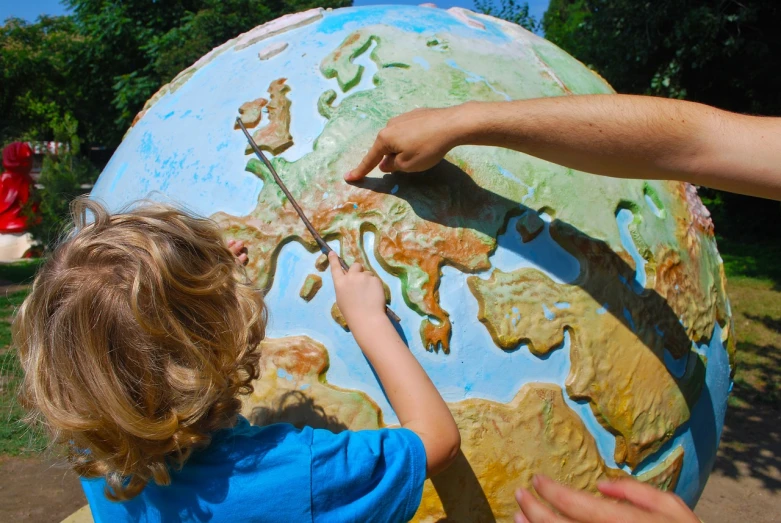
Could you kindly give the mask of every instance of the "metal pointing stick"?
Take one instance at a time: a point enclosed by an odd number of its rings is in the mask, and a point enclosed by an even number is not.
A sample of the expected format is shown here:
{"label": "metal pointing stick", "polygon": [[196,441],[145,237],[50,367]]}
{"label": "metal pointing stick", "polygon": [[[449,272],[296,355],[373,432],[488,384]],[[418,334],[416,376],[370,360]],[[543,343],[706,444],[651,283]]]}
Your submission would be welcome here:
{"label": "metal pointing stick", "polygon": [[[323,254],[327,255],[333,250],[316,230],[281,179],[273,166],[263,153],[251,136],[240,117],[236,117],[236,123],[243,132],[256,155],[269,170],[278,186],[283,192],[292,205],[307,229],[315,240]],[[385,311],[388,317],[396,323],[400,323],[400,319],[386,304]],[[343,259],[337,255],[340,265],[345,272],[350,268]]]}

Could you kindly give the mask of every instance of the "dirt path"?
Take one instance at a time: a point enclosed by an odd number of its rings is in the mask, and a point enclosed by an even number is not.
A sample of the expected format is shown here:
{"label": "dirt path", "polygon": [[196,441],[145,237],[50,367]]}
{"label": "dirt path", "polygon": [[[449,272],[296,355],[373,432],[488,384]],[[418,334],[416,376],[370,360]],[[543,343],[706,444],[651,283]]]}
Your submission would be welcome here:
{"label": "dirt path", "polygon": [[12,458],[2,458],[0,462],[0,520],[10,522],[57,523],[84,505],[86,500],[76,475],[65,468],[38,459]]}
{"label": "dirt path", "polygon": [[728,412],[717,461],[695,512],[706,523],[714,523],[743,521],[747,523],[776,523],[781,521],[781,424],[778,420],[781,412],[771,408],[742,409],[732,408]]}
{"label": "dirt path", "polygon": [[[775,523],[781,520],[781,470],[779,466],[779,434],[778,411],[756,413],[749,425],[744,425],[738,415],[727,421],[729,425],[746,426],[748,430],[726,429],[716,465],[696,510],[697,515],[706,523],[723,523],[739,521],[754,523]],[[5,458],[0,461],[0,514],[3,521],[38,523],[57,523],[87,503],[75,474],[58,466],[37,459]],[[777,446],[757,451],[754,459],[746,459],[753,451],[737,458],[727,449],[742,442],[746,442],[744,449],[752,449],[757,442],[767,442],[767,435],[771,435]],[[756,430],[763,430],[760,434],[752,433]]]}
{"label": "dirt path", "polygon": [[742,521],[749,523],[781,522],[781,405],[781,295],[778,285],[746,278],[729,280],[728,286],[738,340],[738,367],[716,464],[695,513],[707,523]]}

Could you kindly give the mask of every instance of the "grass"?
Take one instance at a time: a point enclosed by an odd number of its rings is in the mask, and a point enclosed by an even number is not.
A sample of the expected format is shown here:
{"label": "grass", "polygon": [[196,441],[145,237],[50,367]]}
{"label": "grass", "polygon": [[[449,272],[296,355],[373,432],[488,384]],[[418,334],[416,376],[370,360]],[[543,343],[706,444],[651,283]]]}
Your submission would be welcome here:
{"label": "grass", "polygon": [[732,408],[768,407],[781,410],[781,243],[774,241],[747,243],[739,242],[720,236],[717,240],[728,278],[728,288],[737,338],[737,369],[734,379],[734,387],[729,401]]}
{"label": "grass", "polygon": [[29,426],[23,421],[24,411],[17,401],[17,395],[22,379],[22,371],[17,355],[10,346],[11,342],[11,330],[10,325],[14,311],[22,302],[27,294],[26,289],[0,298],[0,455],[8,455],[12,456],[38,454],[46,448],[46,439],[41,430]]}
{"label": "grass", "polygon": [[771,282],[779,289],[781,289],[781,242],[745,243],[733,241],[726,238],[718,237],[717,241],[720,253],[724,262],[725,270],[729,281],[745,278]]}
{"label": "grass", "polygon": [[730,296],[737,339],[737,368],[733,392],[730,398],[730,406],[746,408],[755,405],[763,405],[781,410],[781,292],[777,291],[775,282],[742,276],[728,280],[728,291]]}
{"label": "grass", "polygon": [[0,281],[18,284],[22,284],[31,283],[36,272],[43,262],[42,258],[36,259],[22,260],[11,263],[0,263]]}

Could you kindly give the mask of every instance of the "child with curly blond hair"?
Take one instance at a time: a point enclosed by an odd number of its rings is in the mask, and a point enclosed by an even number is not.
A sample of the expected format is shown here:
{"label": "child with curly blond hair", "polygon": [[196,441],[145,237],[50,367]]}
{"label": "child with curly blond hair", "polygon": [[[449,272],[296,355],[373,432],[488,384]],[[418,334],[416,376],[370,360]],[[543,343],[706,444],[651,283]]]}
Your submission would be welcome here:
{"label": "child with curly blond hair", "polygon": [[240,395],[250,393],[259,373],[259,345],[268,319],[261,291],[253,287],[242,266],[242,243],[226,243],[216,224],[167,206],[146,204],[113,216],[97,203],[84,199],[73,202],[74,229],[41,269],[14,322],[14,338],[25,374],[21,397],[32,418],[43,422],[52,434],[52,441],[67,448],[67,459],[80,476],[95,522],[144,521],[401,521],[410,519],[419,505],[424,478],[449,466],[461,446],[457,427],[444,401],[385,315],[382,282],[357,264],[344,273],[333,253],[330,260],[338,305],[360,347],[371,363],[399,419],[401,428],[339,433],[285,424],[253,427],[240,414]]}

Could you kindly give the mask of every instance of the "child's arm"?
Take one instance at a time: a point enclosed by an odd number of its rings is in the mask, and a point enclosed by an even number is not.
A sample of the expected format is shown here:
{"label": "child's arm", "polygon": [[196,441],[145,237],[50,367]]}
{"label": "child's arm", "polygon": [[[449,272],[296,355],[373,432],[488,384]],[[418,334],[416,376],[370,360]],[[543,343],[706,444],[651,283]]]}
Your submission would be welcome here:
{"label": "child's arm", "polygon": [[455,458],[460,448],[460,434],[448,407],[423,369],[399,336],[385,313],[385,298],[381,281],[374,275],[364,271],[360,264],[355,263],[346,274],[341,268],[336,255],[332,252],[329,257],[336,292],[337,304],[357,342],[373,367],[402,426],[416,433],[422,439],[427,459],[427,475],[432,476],[445,469]]}

